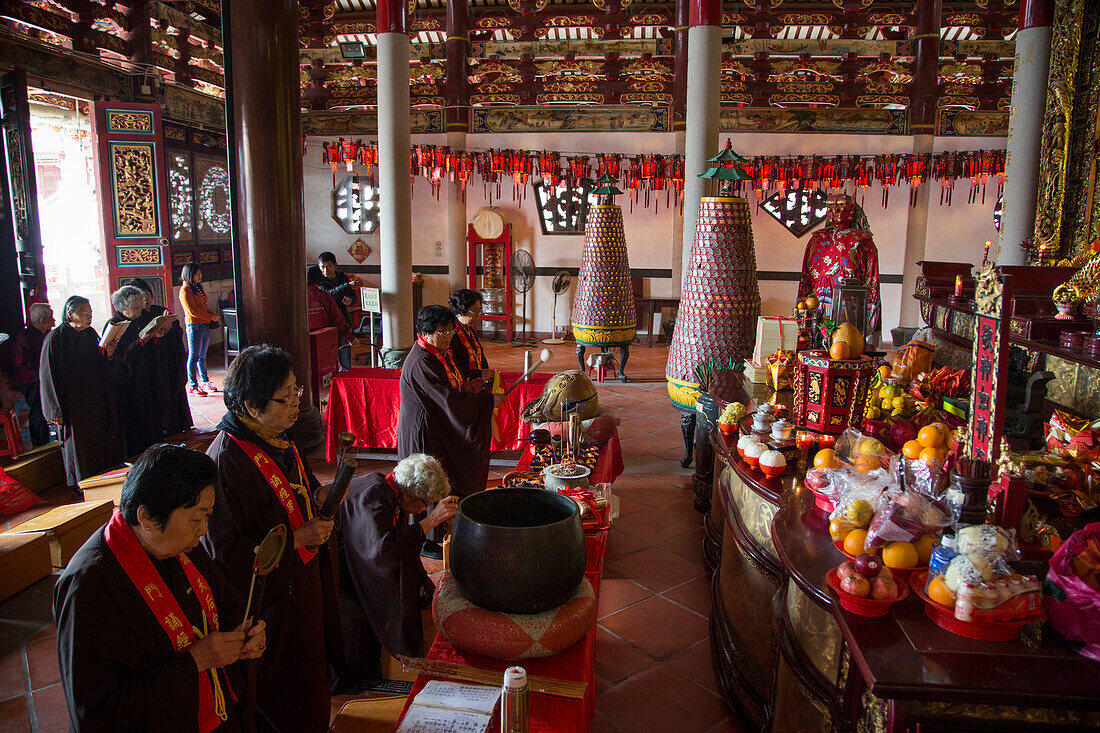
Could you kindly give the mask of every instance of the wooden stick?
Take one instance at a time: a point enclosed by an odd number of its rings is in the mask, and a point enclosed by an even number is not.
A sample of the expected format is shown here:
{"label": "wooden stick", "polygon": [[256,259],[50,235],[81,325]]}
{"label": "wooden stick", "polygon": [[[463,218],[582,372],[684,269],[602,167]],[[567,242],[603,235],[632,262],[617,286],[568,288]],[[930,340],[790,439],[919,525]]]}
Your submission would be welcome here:
{"label": "wooden stick", "polygon": [[[403,671],[414,671],[432,676],[447,677],[467,681],[499,686],[503,684],[503,673],[471,666],[422,658],[413,658],[397,655],[397,659],[402,665]],[[544,677],[528,675],[527,680],[530,689],[536,692],[573,699],[584,699],[587,683],[570,681]]]}

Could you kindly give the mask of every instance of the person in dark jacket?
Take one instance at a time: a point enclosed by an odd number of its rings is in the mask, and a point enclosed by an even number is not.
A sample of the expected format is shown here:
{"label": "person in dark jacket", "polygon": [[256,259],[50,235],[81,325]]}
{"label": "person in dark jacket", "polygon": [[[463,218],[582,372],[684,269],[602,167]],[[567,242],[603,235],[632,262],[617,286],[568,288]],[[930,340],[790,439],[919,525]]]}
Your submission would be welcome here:
{"label": "person in dark jacket", "polygon": [[[327,250],[318,256],[318,266],[322,273],[322,278],[318,283],[319,288],[332,295],[340,309],[346,324],[350,327],[354,326],[350,321],[348,306],[352,306],[358,297],[357,286],[347,274],[338,269],[335,255]],[[350,369],[350,349],[348,345],[350,340],[341,335],[339,339],[340,352],[339,350],[340,370]]]}
{"label": "person in dark jacket", "polygon": [[[187,396],[188,383],[187,368],[188,353],[184,331],[178,318],[163,337],[157,339],[149,355],[154,363],[153,368],[156,380],[153,409],[160,436],[165,437],[186,431],[194,426]],[[156,303],[151,286],[143,278],[132,278],[128,284],[138,288],[145,294],[145,311],[151,320],[170,310]]]}
{"label": "person in dark jacket", "polygon": [[346,370],[345,363],[350,364],[350,350],[352,346],[358,346],[359,342],[340,309],[334,297],[319,286],[324,277],[319,267],[311,266],[307,270],[307,289],[308,327],[310,331],[331,327],[337,328],[340,341],[339,348],[341,371]]}
{"label": "person in dark jacket", "polygon": [[449,306],[456,319],[456,329],[455,336],[451,341],[450,347],[457,366],[466,380],[484,377],[482,371],[489,368],[484,352],[477,333],[477,323],[482,313],[483,299],[478,291],[470,289],[458,289],[449,297]]}
{"label": "person in dark jacket", "polygon": [[29,325],[15,335],[12,344],[12,376],[16,389],[23,394],[29,409],[29,429],[33,447],[49,443],[51,438],[49,424],[42,412],[39,369],[42,347],[46,334],[55,327],[55,318],[51,307],[45,303],[34,303],[29,308]]}

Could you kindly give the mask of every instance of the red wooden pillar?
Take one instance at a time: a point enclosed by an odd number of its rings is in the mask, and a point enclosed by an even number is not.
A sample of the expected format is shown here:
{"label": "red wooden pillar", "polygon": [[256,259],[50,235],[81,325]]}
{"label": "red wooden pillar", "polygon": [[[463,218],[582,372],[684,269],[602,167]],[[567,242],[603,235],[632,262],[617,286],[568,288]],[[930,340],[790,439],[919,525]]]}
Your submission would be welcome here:
{"label": "red wooden pillar", "polygon": [[467,0],[448,0],[446,10],[446,59],[445,122],[447,132],[456,131],[467,132],[469,122],[468,59],[468,13]]}
{"label": "red wooden pillar", "polygon": [[914,77],[910,110],[910,127],[913,135],[935,134],[937,122],[938,88],[938,68],[940,53],[940,27],[942,15],[942,0],[918,0],[916,11],[915,44]]}
{"label": "red wooden pillar", "polygon": [[672,120],[672,131],[684,131],[686,122],[686,98],[688,55],[689,0],[676,0],[674,40],[675,45]]}

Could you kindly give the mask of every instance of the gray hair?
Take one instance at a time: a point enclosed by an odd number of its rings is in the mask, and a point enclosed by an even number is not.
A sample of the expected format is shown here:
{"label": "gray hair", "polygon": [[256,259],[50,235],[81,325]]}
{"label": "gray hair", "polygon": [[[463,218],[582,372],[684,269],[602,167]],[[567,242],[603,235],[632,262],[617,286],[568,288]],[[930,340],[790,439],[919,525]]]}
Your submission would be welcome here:
{"label": "gray hair", "polygon": [[38,302],[30,305],[28,311],[29,319],[32,324],[40,323],[46,320],[53,314],[50,304]]}
{"label": "gray hair", "polygon": [[450,492],[450,485],[448,477],[437,459],[427,454],[420,453],[410,455],[398,463],[394,470],[394,479],[402,492],[427,504],[438,502]]}
{"label": "gray hair", "polygon": [[111,301],[114,308],[120,311],[134,307],[143,308],[145,296],[143,291],[136,287],[131,285],[125,285],[111,294]]}

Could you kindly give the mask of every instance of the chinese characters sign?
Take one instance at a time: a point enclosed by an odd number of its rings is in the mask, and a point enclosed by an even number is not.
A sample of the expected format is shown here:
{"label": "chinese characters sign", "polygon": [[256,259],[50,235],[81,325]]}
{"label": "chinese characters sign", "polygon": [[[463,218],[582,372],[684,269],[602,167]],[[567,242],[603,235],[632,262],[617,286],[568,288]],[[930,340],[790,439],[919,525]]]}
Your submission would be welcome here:
{"label": "chinese characters sign", "polygon": [[975,459],[994,460],[994,439],[1003,411],[999,405],[999,397],[1002,344],[1001,319],[987,315],[977,314],[972,362],[973,366],[969,429],[972,455]]}

